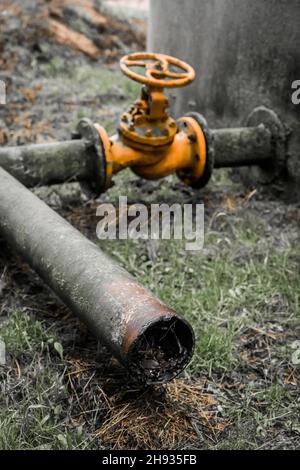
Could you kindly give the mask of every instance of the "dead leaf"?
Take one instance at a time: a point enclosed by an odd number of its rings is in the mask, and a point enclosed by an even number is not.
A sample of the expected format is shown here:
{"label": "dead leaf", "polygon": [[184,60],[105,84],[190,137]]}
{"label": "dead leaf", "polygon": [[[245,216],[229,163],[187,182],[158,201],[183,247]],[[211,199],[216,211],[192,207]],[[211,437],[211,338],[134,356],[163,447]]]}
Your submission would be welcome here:
{"label": "dead leaf", "polygon": [[9,134],[7,130],[5,129],[0,129],[0,145],[3,145],[7,143],[9,139]]}
{"label": "dead leaf", "polygon": [[233,212],[236,210],[237,206],[237,202],[235,197],[233,196],[225,196],[223,202],[223,208],[231,212]]}
{"label": "dead leaf", "polygon": [[67,45],[93,58],[100,56],[100,51],[94,42],[81,33],[75,31],[71,29],[62,23],[56,20],[49,18],[47,24],[47,28],[50,35],[54,37],[57,42],[61,44]]}
{"label": "dead leaf", "polygon": [[20,91],[21,93],[27,101],[29,101],[32,103],[34,103],[38,95],[42,89],[44,87],[41,85],[37,85],[32,88],[21,88]]}
{"label": "dead leaf", "polygon": [[32,122],[30,118],[29,117],[28,113],[25,113],[15,117],[13,122],[23,128],[27,129],[31,129],[32,125]]}

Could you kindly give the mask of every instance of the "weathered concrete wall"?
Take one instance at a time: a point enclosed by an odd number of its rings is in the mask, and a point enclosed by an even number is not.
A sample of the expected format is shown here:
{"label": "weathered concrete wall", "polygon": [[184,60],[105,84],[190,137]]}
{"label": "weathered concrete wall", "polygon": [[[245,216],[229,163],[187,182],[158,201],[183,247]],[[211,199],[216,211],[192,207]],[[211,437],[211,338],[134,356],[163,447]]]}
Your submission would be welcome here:
{"label": "weathered concrete wall", "polygon": [[194,105],[197,111],[205,115],[211,127],[219,127],[241,125],[244,119],[256,106],[263,105],[274,109],[294,133],[289,146],[290,157],[288,163],[289,173],[300,181],[300,106],[292,103],[292,82],[300,79],[300,0],[155,0],[151,0],[150,25],[148,46],[149,50],[175,55],[193,65],[197,72],[197,78],[194,84],[176,92],[176,113],[181,114]]}

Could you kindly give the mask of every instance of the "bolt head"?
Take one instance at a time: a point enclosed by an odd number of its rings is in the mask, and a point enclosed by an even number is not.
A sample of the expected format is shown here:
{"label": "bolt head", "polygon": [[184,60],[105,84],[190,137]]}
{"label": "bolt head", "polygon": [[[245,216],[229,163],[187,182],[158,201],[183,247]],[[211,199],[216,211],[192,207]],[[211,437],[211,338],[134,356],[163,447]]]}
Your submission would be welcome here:
{"label": "bolt head", "polygon": [[188,136],[189,140],[193,143],[195,143],[197,139],[196,134],[192,133],[194,134],[191,134]]}

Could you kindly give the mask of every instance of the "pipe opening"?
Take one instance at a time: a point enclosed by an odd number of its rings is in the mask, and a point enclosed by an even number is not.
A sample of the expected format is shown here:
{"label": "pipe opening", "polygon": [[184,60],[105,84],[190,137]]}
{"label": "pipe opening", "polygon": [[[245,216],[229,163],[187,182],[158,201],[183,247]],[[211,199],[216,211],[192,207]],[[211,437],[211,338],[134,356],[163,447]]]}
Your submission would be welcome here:
{"label": "pipe opening", "polygon": [[146,328],[144,332],[136,339],[130,350],[127,358],[132,375],[145,384],[156,384],[165,383],[177,376],[188,364],[192,356],[194,347],[194,335],[192,329],[184,320],[177,317],[170,317],[166,319],[162,319]]}

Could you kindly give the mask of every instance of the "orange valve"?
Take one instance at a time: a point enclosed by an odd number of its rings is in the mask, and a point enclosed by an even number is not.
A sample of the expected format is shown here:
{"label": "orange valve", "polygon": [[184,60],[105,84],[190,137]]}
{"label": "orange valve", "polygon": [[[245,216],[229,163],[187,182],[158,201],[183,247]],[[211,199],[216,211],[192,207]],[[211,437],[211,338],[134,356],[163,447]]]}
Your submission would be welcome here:
{"label": "orange valve", "polygon": [[[123,57],[120,62],[122,72],[131,79],[143,84],[141,95],[140,99],[136,100],[133,106],[123,115],[120,123],[119,130],[125,144],[142,151],[163,150],[172,143],[178,130],[177,122],[166,112],[169,105],[168,99],[163,92],[163,87],[180,87],[192,82],[195,77],[195,71],[191,66],[176,58],[162,54],[146,53],[136,53]],[[140,67],[145,69],[145,74],[139,74],[131,68],[134,67]]]}
{"label": "orange valve", "polygon": [[[105,157],[106,188],[111,185],[113,175],[127,167],[131,168],[136,174],[147,179],[159,179],[176,172],[179,178],[189,185],[195,187],[199,187],[207,181],[210,174],[208,161],[210,153],[210,147],[204,119],[199,115],[186,116],[176,121],[168,112],[169,102],[167,96],[163,93],[163,88],[182,87],[192,82],[195,77],[195,71],[191,66],[176,58],[162,54],[140,52],[123,57],[120,62],[122,72],[130,78],[142,84],[141,95],[121,118],[116,135],[109,137],[103,127],[95,124],[101,140]],[[145,73],[136,73],[136,68],[143,68]]]}

